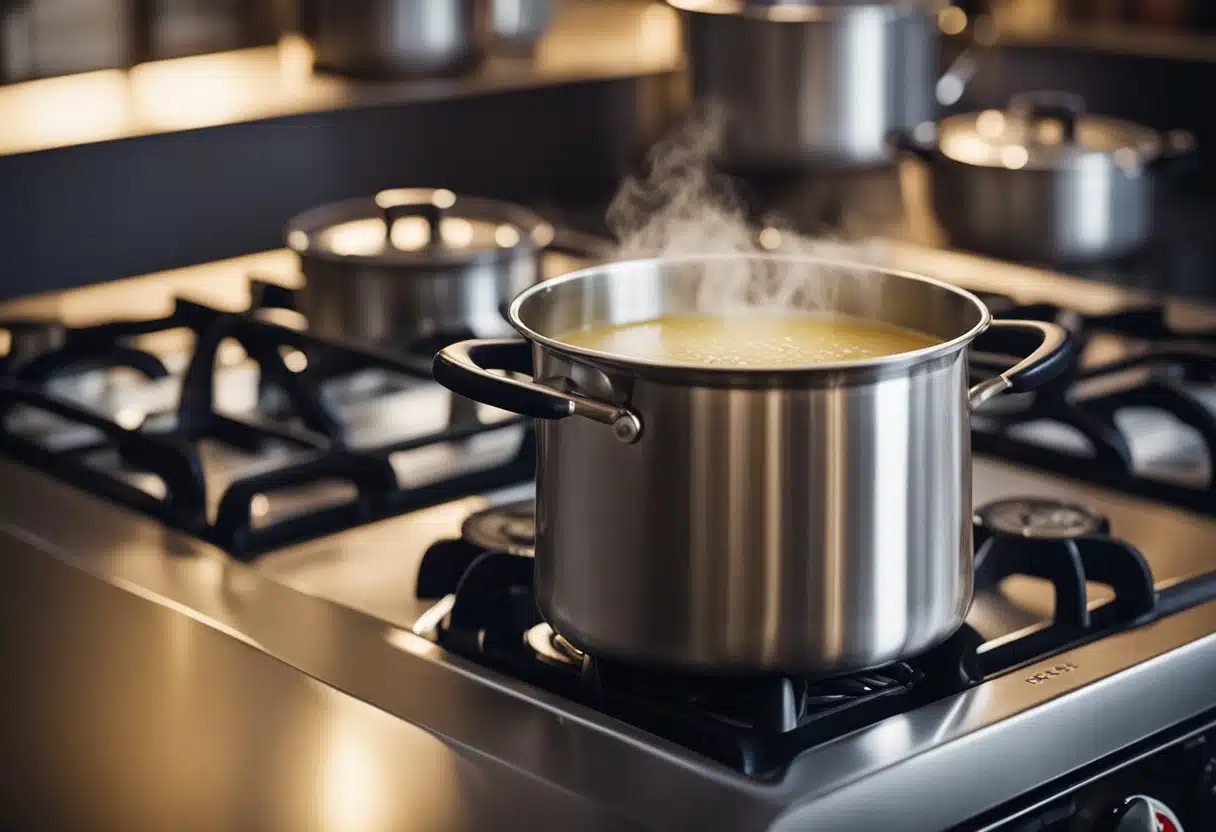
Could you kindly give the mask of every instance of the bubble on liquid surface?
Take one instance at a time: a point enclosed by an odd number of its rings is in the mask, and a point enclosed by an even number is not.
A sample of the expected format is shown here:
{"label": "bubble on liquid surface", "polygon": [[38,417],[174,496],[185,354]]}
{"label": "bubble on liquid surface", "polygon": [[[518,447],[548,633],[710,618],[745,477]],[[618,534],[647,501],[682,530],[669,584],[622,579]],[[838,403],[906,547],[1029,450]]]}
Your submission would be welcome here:
{"label": "bubble on liquid surface", "polygon": [[700,315],[674,315],[635,323],[584,328],[558,336],[558,340],[572,345],[634,360],[711,367],[793,367],[861,360],[915,351],[939,342],[922,333],[870,321],[825,314],[792,314],[788,315],[743,315],[723,317]]}

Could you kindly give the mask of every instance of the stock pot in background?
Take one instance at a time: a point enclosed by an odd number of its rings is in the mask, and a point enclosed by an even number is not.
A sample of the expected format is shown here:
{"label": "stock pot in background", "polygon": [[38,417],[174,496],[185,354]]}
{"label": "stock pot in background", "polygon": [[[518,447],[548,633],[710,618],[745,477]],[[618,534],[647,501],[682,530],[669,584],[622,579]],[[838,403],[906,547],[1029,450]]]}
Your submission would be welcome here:
{"label": "stock pot in background", "polygon": [[942,4],[925,0],[835,0],[825,3],[747,0],[667,0],[680,11],[694,99],[719,104],[726,114],[723,161],[740,168],[861,168],[888,164],[891,158],[885,139],[890,132],[936,118],[934,91],[937,75],[937,29],[934,10]]}

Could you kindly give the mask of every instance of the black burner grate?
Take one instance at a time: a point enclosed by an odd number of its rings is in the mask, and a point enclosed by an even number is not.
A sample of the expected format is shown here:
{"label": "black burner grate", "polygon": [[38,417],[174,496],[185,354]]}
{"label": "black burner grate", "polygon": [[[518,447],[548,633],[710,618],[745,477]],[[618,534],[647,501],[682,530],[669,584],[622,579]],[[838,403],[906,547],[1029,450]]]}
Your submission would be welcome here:
{"label": "black burner grate", "polygon": [[[1001,317],[1052,320],[1075,329],[1083,343],[1097,335],[1117,335],[1129,345],[1130,354],[1103,363],[1081,366],[1082,349],[1077,351],[1077,364],[1059,380],[1025,397],[1025,404],[1013,410],[981,410],[973,425],[973,448],[980,452],[1216,516],[1216,414],[1186,387],[1186,383],[1216,384],[1216,330],[1180,331],[1169,325],[1165,308],[1155,305],[1098,315],[1083,315],[1052,304],[1019,305],[1004,295],[983,295],[993,312]],[[1130,408],[1145,408],[1164,412],[1196,432],[1209,461],[1207,482],[1180,482],[1147,476],[1135,468],[1130,441],[1116,421],[1116,414]],[[1044,421],[1067,426],[1082,437],[1093,455],[1072,453],[1018,437],[1016,427]],[[978,374],[992,374],[1008,366],[1008,357],[972,352],[972,370]]]}
{"label": "black burner grate", "polygon": [[[777,777],[794,757],[813,746],[966,689],[986,679],[1216,596],[1216,576],[1202,576],[1157,594],[1145,559],[1133,546],[1106,534],[1105,520],[1096,523],[1091,533],[1073,538],[1040,538],[1001,533],[985,526],[977,527],[976,583],[980,589],[991,588],[1014,573],[1050,580],[1057,594],[1055,618],[1043,627],[989,645],[968,625],[930,653],[879,670],[835,679],[817,679],[793,676],[711,677],[655,671],[579,654],[543,624],[532,593],[533,563],[530,557],[486,550],[466,540],[444,540],[429,548],[421,564],[416,585],[419,599],[448,599],[449,612],[426,636],[473,662],[580,703],[756,778]],[[1113,600],[1090,611],[1085,582],[1107,583],[1114,592]]]}
{"label": "black burner grate", "polygon": [[[503,465],[454,476],[417,488],[401,488],[389,456],[438,443],[453,442],[527,422],[521,417],[485,424],[472,417],[454,421],[435,433],[369,449],[348,447],[347,426],[321,396],[321,381],[373,368],[414,380],[430,379],[430,358],[328,339],[262,319],[254,312],[230,313],[178,298],[171,314],[159,319],[114,322],[79,329],[57,326],[55,346],[26,360],[9,362],[0,379],[0,450],[89,491],[93,491],[214,543],[241,560],[250,560],[276,547],[529,479],[534,473],[534,447],[530,429],[517,453]],[[156,428],[152,417],[137,427],[126,427],[50,392],[49,382],[99,369],[128,368],[153,381],[170,374],[160,358],[131,344],[135,337],[181,329],[192,331],[195,341],[169,428]],[[257,364],[262,390],[274,390],[278,407],[242,419],[216,411],[214,397],[217,358],[222,342],[235,340]],[[208,519],[206,479],[197,443],[210,439],[249,453],[282,448],[290,453],[281,465],[231,483],[220,497],[213,521]],[[356,496],[342,503],[255,527],[253,507],[258,497],[322,481],[340,481],[352,485]],[[16,408],[32,409],[93,431],[95,437],[70,449],[52,449],[11,429],[9,418]],[[163,498],[86,464],[87,456],[111,449],[128,468],[152,474],[164,484]],[[254,282],[255,309],[291,306],[287,290]],[[304,369],[289,368],[286,356],[294,350],[305,355]]]}

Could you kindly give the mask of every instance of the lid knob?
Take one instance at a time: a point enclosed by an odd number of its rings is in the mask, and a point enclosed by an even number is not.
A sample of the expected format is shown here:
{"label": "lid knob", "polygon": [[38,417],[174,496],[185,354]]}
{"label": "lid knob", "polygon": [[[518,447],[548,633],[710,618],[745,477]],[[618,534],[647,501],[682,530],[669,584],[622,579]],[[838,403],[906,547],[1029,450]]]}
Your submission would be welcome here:
{"label": "lid knob", "polygon": [[1085,108],[1084,100],[1076,94],[1059,91],[1032,91],[1019,94],[1010,99],[1010,113],[1030,127],[1045,121],[1053,121],[1059,124],[1061,129],[1061,137],[1064,142],[1073,143],[1076,139],[1077,124],[1084,114]]}
{"label": "lid knob", "polygon": [[395,223],[402,218],[417,217],[424,219],[428,227],[427,248],[442,244],[441,228],[443,209],[433,201],[396,202],[378,197],[377,203],[381,209],[385,230],[386,245],[392,246],[392,230]]}

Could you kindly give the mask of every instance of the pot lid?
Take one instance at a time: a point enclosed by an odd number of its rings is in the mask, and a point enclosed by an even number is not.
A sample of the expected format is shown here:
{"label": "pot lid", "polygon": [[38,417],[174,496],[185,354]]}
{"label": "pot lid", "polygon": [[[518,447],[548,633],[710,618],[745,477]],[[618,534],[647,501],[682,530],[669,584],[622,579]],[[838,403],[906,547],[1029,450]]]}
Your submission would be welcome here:
{"label": "pot lid", "polygon": [[503,256],[547,246],[553,241],[554,229],[527,209],[508,203],[482,198],[459,196],[446,189],[403,188],[381,191],[372,198],[354,199],[323,206],[294,217],[287,226],[287,246],[300,254],[338,260],[382,264],[407,264],[455,263]]}
{"label": "pot lid", "polygon": [[1156,130],[1136,123],[1086,114],[1080,96],[1056,92],[1034,92],[1015,96],[1006,110],[988,110],[949,117],[943,120],[938,131],[938,145],[942,154],[958,162],[979,166],[1018,169],[1054,169],[1092,159],[1106,159],[1127,170],[1138,169],[1162,153],[1162,137]]}

